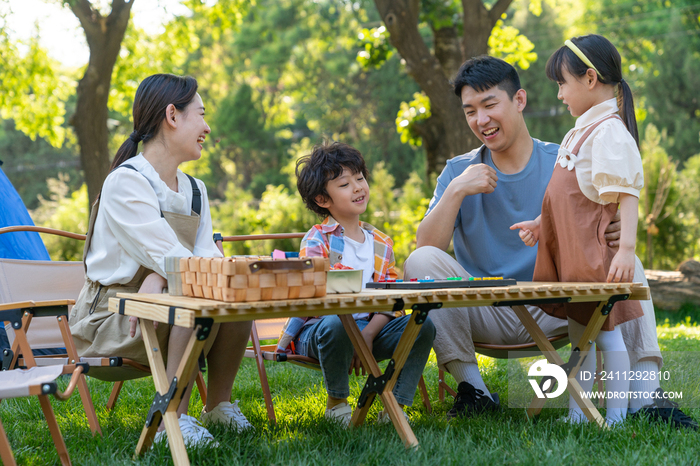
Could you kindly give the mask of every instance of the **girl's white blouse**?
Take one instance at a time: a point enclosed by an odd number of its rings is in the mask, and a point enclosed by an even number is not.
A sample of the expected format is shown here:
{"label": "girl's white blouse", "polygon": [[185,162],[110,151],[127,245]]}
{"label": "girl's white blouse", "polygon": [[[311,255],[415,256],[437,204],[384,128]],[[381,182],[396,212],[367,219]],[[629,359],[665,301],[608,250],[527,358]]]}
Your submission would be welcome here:
{"label": "girl's white blouse", "polygon": [[[125,284],[132,279],[141,265],[165,277],[164,264],[166,256],[189,257],[193,254],[179,242],[174,231],[162,216],[160,210],[190,215],[192,202],[192,187],[186,175],[177,170],[178,192],[171,190],[143,155],[139,154],[125,162],[135,168],[139,173],[127,168],[121,168],[110,173],[103,184],[98,215],[95,223],[92,241],[86,260],[88,277],[94,281],[99,281],[102,285]],[[223,257],[212,239],[213,231],[207,193],[204,183],[197,178],[196,182],[202,194],[202,205],[198,230],[194,250],[194,255],[204,257]]]}
{"label": "girl's white blouse", "polygon": [[[575,166],[578,183],[581,190],[588,199],[602,205],[618,202],[620,193],[626,193],[638,197],[644,185],[643,167],[641,157],[635,141],[623,122],[616,118],[611,118],[600,124],[582,145],[573,163],[568,163],[571,168]],[[558,163],[574,148],[589,126],[619,111],[615,97],[594,106],[577,119],[575,127],[567,133],[559,151]]]}

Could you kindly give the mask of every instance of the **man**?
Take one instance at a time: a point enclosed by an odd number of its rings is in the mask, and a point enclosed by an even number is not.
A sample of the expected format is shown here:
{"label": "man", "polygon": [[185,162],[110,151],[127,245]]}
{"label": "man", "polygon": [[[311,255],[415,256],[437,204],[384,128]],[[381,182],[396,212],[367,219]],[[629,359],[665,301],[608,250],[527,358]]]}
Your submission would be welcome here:
{"label": "man", "polygon": [[[537,217],[540,213],[543,198],[557,155],[558,145],[539,141],[530,136],[523,117],[527,96],[514,67],[499,59],[484,56],[469,60],[462,65],[454,81],[455,94],[460,97],[468,124],[483,145],[469,153],[450,159],[437,181],[435,192],[425,216],[417,231],[417,250],[406,260],[405,278],[468,276],[501,276],[524,281],[532,281],[537,249],[524,244],[510,226],[520,221]],[[519,320],[509,307],[447,308],[430,314],[437,331],[434,347],[439,365],[447,369],[459,384],[455,405],[448,413],[448,417],[467,416],[477,412],[498,409],[498,398],[491,395],[480,376],[473,341],[496,344],[518,344],[533,341]],[[629,352],[632,371],[658,371],[663,363],[657,340],[653,305],[650,300],[641,302],[645,315],[620,326]],[[634,380],[629,387],[631,392],[641,394],[630,398],[630,412],[644,411],[652,417],[697,429],[697,424],[668,401],[651,397],[660,389],[658,380]],[[548,337],[567,333],[567,322],[548,315],[534,305],[526,307]],[[619,220],[606,231],[606,239],[615,247],[619,238]],[[642,265],[637,258],[634,280],[646,284]],[[454,243],[455,258],[445,253],[452,239]]]}

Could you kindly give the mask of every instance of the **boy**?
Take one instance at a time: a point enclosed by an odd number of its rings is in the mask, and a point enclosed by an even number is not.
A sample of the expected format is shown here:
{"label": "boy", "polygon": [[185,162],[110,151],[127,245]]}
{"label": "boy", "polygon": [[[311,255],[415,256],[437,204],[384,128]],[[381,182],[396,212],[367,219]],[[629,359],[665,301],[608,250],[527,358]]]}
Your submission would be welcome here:
{"label": "boy", "polygon": [[[297,164],[297,187],[307,207],[325,220],[311,228],[302,240],[300,256],[318,256],[329,257],[332,266],[338,263],[363,271],[363,283],[396,278],[393,243],[389,237],[365,222],[360,222],[359,218],[366,210],[370,195],[367,180],[367,168],[360,152],[349,145],[333,142],[315,146],[312,154],[302,157]],[[293,339],[295,353],[319,359],[328,396],[325,417],[338,421],[346,426],[350,423],[352,411],[347,401],[349,393],[349,375],[354,368],[356,375],[365,372],[337,315],[307,320],[293,318],[288,321],[277,351],[285,351]],[[390,359],[410,316],[395,316],[390,313],[361,313],[353,316],[376,360]],[[399,404],[410,406],[423,369],[430,352],[435,333],[432,323],[429,319],[424,323],[393,391]],[[381,412],[378,422],[389,422],[389,417]]]}

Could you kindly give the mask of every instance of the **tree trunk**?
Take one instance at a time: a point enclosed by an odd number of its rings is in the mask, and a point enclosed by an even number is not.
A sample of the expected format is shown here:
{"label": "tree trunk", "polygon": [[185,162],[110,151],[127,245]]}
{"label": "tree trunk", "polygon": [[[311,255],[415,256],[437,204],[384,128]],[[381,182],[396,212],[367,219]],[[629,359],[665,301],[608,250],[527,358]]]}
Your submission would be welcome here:
{"label": "tree trunk", "polygon": [[488,51],[488,38],[495,23],[513,0],[498,0],[491,10],[486,10],[480,0],[463,0],[464,18],[464,35],[460,45],[456,31],[456,27],[452,26],[433,31],[435,42],[435,56],[429,49],[420,35],[418,28],[420,0],[375,0],[375,5],[390,35],[390,41],[406,62],[406,71],[418,84],[431,101],[431,117],[416,127],[423,140],[426,151],[428,174],[441,171],[447,160],[479,146],[480,142],[468,127],[461,105],[461,99],[454,94],[450,81],[463,61],[473,56],[484,54]]}
{"label": "tree trunk", "polygon": [[88,189],[88,195],[91,202],[97,198],[104,180],[109,172],[110,156],[108,147],[109,135],[107,126],[108,114],[107,105],[113,68],[118,57],[122,41],[129,21],[131,8],[134,0],[113,0],[111,12],[107,17],[102,16],[92,5],[89,0],[76,0],[69,3],[71,9],[79,20],[84,31],[90,51],[89,62],[84,75],[78,84],[76,109],[70,121],[76,132],[80,148],[80,157]]}

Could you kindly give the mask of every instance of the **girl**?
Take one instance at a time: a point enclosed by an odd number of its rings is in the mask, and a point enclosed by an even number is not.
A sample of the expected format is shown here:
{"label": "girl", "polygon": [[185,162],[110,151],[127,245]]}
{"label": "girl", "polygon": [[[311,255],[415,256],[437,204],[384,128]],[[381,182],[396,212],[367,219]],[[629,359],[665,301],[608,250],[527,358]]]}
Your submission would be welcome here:
{"label": "girl", "polygon": [[[631,90],[622,77],[620,55],[614,46],[601,35],[588,35],[569,40],[551,56],[546,65],[547,76],[559,84],[558,96],[577,120],[574,128],[568,132],[560,149],[553,173],[544,197],[541,215],[535,220],[514,224],[510,229],[520,229],[519,236],[526,244],[533,246],[539,241],[534,281],[597,282],[631,282],[634,276],[636,231],[639,193],[643,185],[642,161],[638,148],[638,135]],[[607,381],[608,398],[606,420],[609,426],[622,421],[627,414],[630,363],[620,330],[614,326],[643,315],[639,301],[623,301],[615,304],[596,341],[603,351],[607,370],[620,376]],[[579,341],[595,309],[595,304],[542,305],[543,310],[557,317],[568,318],[571,341],[575,344]],[[607,245],[604,232],[619,208],[621,216],[621,231],[620,246],[617,252]],[[583,389],[590,392],[593,380],[581,381],[580,374],[595,372],[595,348],[593,344],[577,377]],[[568,421],[579,423],[587,418],[571,397]]]}
{"label": "girl", "polygon": [[[211,131],[204,118],[204,109],[195,78],[161,74],[148,77],[138,86],[133,107],[134,130],[118,151],[100,194],[92,209],[84,251],[86,282],[70,315],[70,326],[80,357],[97,356],[101,357],[122,356],[148,366],[148,361],[135,316],[127,317],[107,311],[108,299],[120,292],[160,293],[167,284],[164,261],[166,256],[187,257],[191,256],[222,257],[212,238],[212,226],[205,186],[202,182],[182,173],[178,168],[182,162],[200,159],[203,142]],[[202,416],[202,421],[232,424],[239,429],[251,427],[236,405],[229,402],[234,378],[244,353],[251,327],[250,323],[221,324],[218,334],[213,331],[210,338],[213,342],[209,356],[209,385],[207,405]],[[166,369],[169,379],[174,377],[191,333],[189,329],[160,325],[156,329],[161,349],[168,355]],[[186,444],[215,444],[211,435],[195,418],[186,415],[192,384],[191,380],[178,408],[179,422]],[[155,440],[159,441],[165,436],[161,425]],[[122,380],[143,375],[124,373]],[[142,153],[136,154],[140,141],[143,145]]]}

